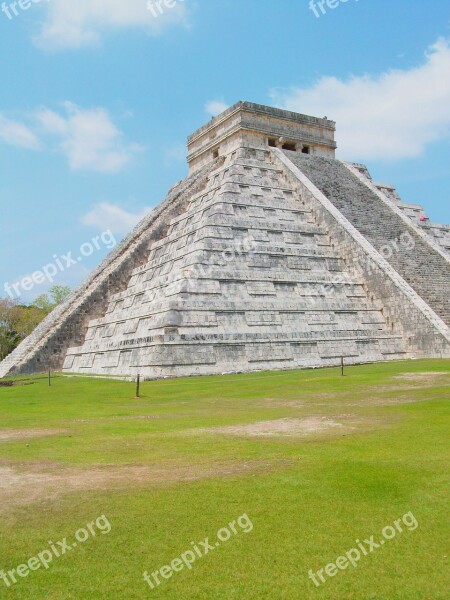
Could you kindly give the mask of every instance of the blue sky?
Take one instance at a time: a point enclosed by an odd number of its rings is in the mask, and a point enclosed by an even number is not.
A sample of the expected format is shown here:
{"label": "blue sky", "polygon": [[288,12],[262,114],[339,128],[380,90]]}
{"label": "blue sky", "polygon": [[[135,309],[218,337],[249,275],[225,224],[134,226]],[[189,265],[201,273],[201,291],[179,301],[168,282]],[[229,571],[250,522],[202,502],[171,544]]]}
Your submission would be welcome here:
{"label": "blue sky", "polygon": [[[450,223],[450,6],[447,0],[436,0],[432,3],[407,0],[329,0],[336,8],[324,6],[325,14],[316,17],[307,0],[171,0],[172,7],[161,4],[163,12],[148,9],[146,0],[22,0],[23,9],[16,5],[17,16],[7,0],[0,15],[0,296],[5,295],[4,284],[13,284],[70,252],[78,259],[80,246],[91,243],[93,250],[79,262],[54,276],[57,283],[76,286],[107,253],[109,243],[91,240],[110,227],[118,241],[147,210],[162,201],[169,187],[186,176],[185,146],[187,135],[208,120],[212,112],[243,99],[336,119],[339,157],[366,163],[376,180],[393,183],[407,202],[423,204],[430,219]],[[47,281],[28,290],[19,288],[23,299],[30,300],[50,287]]]}

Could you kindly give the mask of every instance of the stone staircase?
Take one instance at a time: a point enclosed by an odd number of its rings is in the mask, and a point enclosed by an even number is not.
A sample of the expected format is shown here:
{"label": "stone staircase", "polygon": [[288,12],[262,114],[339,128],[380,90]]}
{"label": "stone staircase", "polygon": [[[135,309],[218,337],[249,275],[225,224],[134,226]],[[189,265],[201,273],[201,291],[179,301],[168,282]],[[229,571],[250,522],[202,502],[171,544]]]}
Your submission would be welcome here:
{"label": "stone staircase", "polygon": [[426,216],[426,212],[423,206],[404,202],[393,185],[384,183],[374,182],[367,169],[363,164],[351,163],[351,167],[355,168],[367,181],[370,184],[374,185],[387,199],[391,200],[414,225],[422,230],[441,250],[450,255],[450,225],[434,223]]}
{"label": "stone staircase", "polygon": [[[416,227],[403,219],[367,185],[351,172],[345,164],[337,160],[311,156],[285,151],[288,157],[336,207],[356,229],[360,232],[446,324],[450,326],[450,259],[441,253],[419,233]],[[400,244],[400,240],[405,239],[405,235],[412,241],[408,244]]]}

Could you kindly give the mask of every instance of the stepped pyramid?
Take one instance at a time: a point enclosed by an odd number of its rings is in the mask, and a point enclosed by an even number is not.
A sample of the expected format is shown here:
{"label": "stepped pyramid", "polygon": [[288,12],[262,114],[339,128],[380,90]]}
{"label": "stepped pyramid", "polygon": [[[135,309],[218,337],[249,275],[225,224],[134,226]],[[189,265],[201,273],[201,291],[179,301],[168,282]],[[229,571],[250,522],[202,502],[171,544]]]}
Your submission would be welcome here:
{"label": "stepped pyramid", "polygon": [[37,372],[49,369],[88,374],[141,375],[146,378],[337,365],[343,356],[348,363],[422,357],[450,357],[450,228],[424,220],[422,207],[404,204],[392,186],[373,182],[365,166],[335,160],[335,122],[240,101],[188,138],[190,175],[170,191],[168,197],[116,248],[80,288],[74,291],[0,366],[0,376]]}

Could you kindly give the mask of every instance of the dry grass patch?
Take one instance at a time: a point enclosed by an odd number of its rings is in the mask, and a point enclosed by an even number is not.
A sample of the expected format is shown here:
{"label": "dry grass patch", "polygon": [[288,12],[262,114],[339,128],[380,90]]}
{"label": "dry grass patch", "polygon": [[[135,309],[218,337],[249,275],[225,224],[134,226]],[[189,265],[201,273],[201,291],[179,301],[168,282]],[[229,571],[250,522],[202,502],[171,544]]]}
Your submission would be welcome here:
{"label": "dry grass patch", "polygon": [[96,466],[85,468],[42,462],[20,464],[0,464],[0,514],[20,505],[28,505],[45,500],[54,500],[65,494],[83,491],[102,490],[116,490],[126,488],[141,488],[174,484],[218,477],[229,477],[249,473],[259,473],[271,471],[278,467],[286,465],[288,461],[265,461],[261,460],[237,461],[230,461],[201,464],[186,464],[178,462],[170,462],[152,465]]}
{"label": "dry grass patch", "polygon": [[67,433],[67,430],[61,429],[4,429],[0,431],[0,442],[4,442],[26,440],[34,438],[45,437]]}
{"label": "dry grass patch", "polygon": [[[361,419],[347,415],[342,415],[334,418],[323,416],[313,416],[305,418],[283,418],[274,420],[264,421],[248,424],[190,430],[189,433],[196,434],[200,433],[232,435],[250,437],[273,437],[277,436],[290,437],[304,437],[308,436],[336,430],[342,431],[355,429],[353,422],[357,421],[361,423]],[[345,423],[339,421],[346,421]]]}
{"label": "dry grass patch", "polygon": [[450,372],[418,372],[416,373],[404,373],[393,376],[392,379],[397,380],[401,380],[405,381],[422,383],[433,386],[440,383],[435,380],[442,378],[444,379],[450,376]]}

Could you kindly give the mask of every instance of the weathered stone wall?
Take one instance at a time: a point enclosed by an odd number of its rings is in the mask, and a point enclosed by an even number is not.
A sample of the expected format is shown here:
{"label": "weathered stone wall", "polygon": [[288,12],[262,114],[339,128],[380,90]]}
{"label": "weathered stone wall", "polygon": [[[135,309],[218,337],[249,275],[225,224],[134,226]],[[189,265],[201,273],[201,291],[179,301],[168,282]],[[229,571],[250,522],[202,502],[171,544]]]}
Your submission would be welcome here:
{"label": "weathered stone wall", "polygon": [[[413,225],[386,197],[382,198],[378,190],[362,179],[356,171],[352,172],[352,167],[345,165],[339,161],[322,158],[313,159],[309,157],[291,153],[291,159],[334,205],[341,213],[386,259],[397,272],[446,323],[450,325],[450,257],[446,256]],[[411,243],[401,245],[399,241],[407,236],[411,237]],[[399,245],[394,248],[395,241]]]}
{"label": "weathered stone wall", "polygon": [[[441,266],[445,275],[448,266],[443,255],[437,254],[434,249],[425,245],[422,239],[416,239],[415,232],[409,230],[406,222],[397,220],[394,210],[387,213],[388,219],[381,224],[378,220],[386,212],[376,204],[378,198],[362,185],[354,173],[349,172],[348,168],[338,161],[304,156],[295,153],[272,150],[274,154],[290,172],[290,181],[296,181],[300,192],[329,230],[333,240],[339,247],[348,265],[353,267],[353,271],[363,277],[370,296],[381,301],[384,307],[383,312],[393,331],[401,334],[408,345],[408,350],[418,357],[450,355],[450,329],[444,322],[370,242],[371,236],[380,236],[374,242],[380,249],[391,240],[399,240],[404,233],[413,236],[415,249],[424,253],[426,258],[420,257],[419,261],[426,261],[429,256]],[[414,280],[417,286],[423,284],[426,292],[439,308],[446,306],[444,298],[450,296],[450,279],[438,274],[438,282],[419,278]],[[400,250],[408,252],[410,261],[416,261],[416,256],[405,247]],[[398,263],[400,271],[405,261],[404,257]],[[367,237],[354,226],[356,222]],[[436,286],[436,293],[433,297],[433,286]],[[363,216],[367,212],[367,225]]]}
{"label": "weathered stone wall", "polygon": [[[430,238],[430,241],[437,245],[440,250],[450,255],[450,225],[434,223],[426,216],[426,212],[423,206],[416,204],[407,203],[402,200],[394,186],[387,184],[383,184],[372,182],[371,178],[362,173],[368,181],[368,183],[373,183],[379,192],[381,192],[385,197],[393,202],[411,222]],[[356,167],[361,174],[361,171],[357,165]]]}

